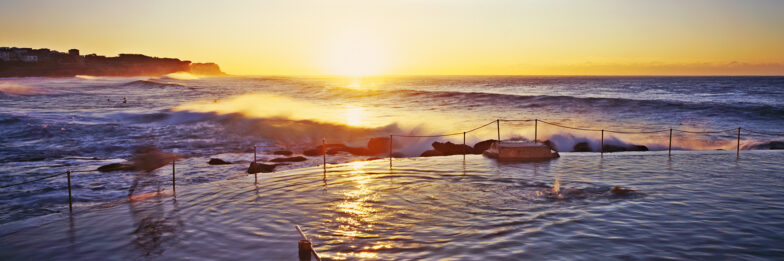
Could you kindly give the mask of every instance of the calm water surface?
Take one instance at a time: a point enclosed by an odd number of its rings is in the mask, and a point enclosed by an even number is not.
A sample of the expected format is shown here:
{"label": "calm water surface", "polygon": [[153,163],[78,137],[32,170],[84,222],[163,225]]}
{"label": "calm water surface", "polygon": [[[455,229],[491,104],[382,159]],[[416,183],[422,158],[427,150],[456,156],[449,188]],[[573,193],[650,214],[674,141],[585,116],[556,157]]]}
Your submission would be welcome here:
{"label": "calm water surface", "polygon": [[[732,152],[676,152],[671,159],[659,152],[610,154],[603,157],[590,153],[563,153],[561,158],[549,162],[501,164],[481,156],[469,155],[464,163],[462,156],[396,159],[391,171],[386,160],[329,165],[326,179],[320,167],[312,167],[261,175],[256,184],[252,175],[226,180],[178,187],[176,197],[169,194],[131,202],[116,202],[99,206],[81,206],[72,217],[65,215],[51,223],[0,236],[0,260],[117,260],[140,259],[165,260],[292,260],[296,258],[296,244],[299,236],[293,226],[299,223],[313,240],[317,251],[330,259],[369,259],[546,260],[624,260],[655,259],[748,260],[781,259],[784,255],[784,165],[784,154],[780,151],[743,151],[738,160]],[[628,195],[615,195],[608,191],[616,185],[636,190]]]}

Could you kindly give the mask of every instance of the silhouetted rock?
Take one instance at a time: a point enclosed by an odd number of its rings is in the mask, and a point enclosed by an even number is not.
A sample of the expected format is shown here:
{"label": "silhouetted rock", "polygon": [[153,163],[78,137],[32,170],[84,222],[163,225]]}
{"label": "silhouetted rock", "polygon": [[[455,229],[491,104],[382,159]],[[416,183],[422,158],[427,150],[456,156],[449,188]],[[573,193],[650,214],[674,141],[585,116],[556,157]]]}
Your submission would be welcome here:
{"label": "silhouetted rock", "polygon": [[473,148],[467,145],[461,144],[456,144],[449,142],[442,143],[440,142],[433,142],[432,145],[433,148],[444,155],[455,155],[464,153],[469,154],[473,151]]}
{"label": "silhouetted rock", "polygon": [[217,158],[211,158],[208,162],[209,165],[221,165],[232,164],[231,162],[225,161],[221,159]]}
{"label": "silhouetted rock", "polygon": [[280,150],[278,151],[274,151],[273,154],[276,155],[289,156],[293,154],[293,152],[292,151],[284,150]]}
{"label": "silhouetted rock", "polygon": [[398,152],[393,152],[391,156],[394,158],[402,158],[406,157],[406,155],[402,153]]}
{"label": "silhouetted rock", "polygon": [[628,189],[620,188],[622,187],[615,185],[611,190],[612,193],[616,195],[626,195],[635,191],[632,189]]}
{"label": "silhouetted rock", "polygon": [[303,151],[303,155],[308,156],[319,156],[323,154],[321,149],[311,149]]}
{"label": "silhouetted rock", "polygon": [[590,152],[592,151],[588,143],[586,142],[580,142],[576,144],[575,144],[573,148],[573,151],[576,152]]}
{"label": "silhouetted rock", "polygon": [[275,168],[278,165],[274,165],[259,163],[251,162],[249,167],[247,171],[248,174],[260,173],[273,172]]}
{"label": "silhouetted rock", "polygon": [[121,163],[111,163],[113,164],[109,164],[102,166],[100,166],[97,170],[101,172],[123,171],[132,171],[137,170],[135,166],[131,164]]}
{"label": "silhouetted rock", "polygon": [[605,144],[603,148],[603,152],[608,153],[617,152],[626,151],[626,148],[621,146]]}
{"label": "silhouetted rock", "polygon": [[376,137],[370,139],[367,144],[368,152],[372,154],[379,154],[384,153],[389,151],[389,138],[387,137]]}
{"label": "silhouetted rock", "polygon": [[480,154],[484,152],[485,150],[489,149],[493,142],[496,142],[496,140],[492,139],[491,140],[487,140],[479,142],[474,145],[472,150],[473,154]]}
{"label": "silhouetted rock", "polygon": [[547,146],[552,150],[554,151],[558,151],[556,146],[552,141],[548,140],[545,141],[541,143]]}
{"label": "silhouetted rock", "polygon": [[648,147],[641,145],[632,145],[625,147],[624,146],[612,145],[607,144],[605,145],[604,146],[604,152],[609,153],[613,152],[634,151],[648,151]]}
{"label": "silhouetted rock", "polygon": [[770,142],[755,144],[748,146],[744,146],[743,149],[760,150],[780,150],[784,149],[784,141],[772,141]]}
{"label": "silhouetted rock", "polygon": [[276,158],[269,161],[271,162],[300,162],[305,161],[308,159],[306,158],[301,156],[298,156],[294,157],[290,157]]}
{"label": "silhouetted rock", "polygon": [[370,156],[375,154],[370,152],[369,150],[365,148],[355,147],[341,146],[343,147],[336,147],[328,149],[327,154],[330,155],[334,155],[340,152],[346,152],[353,155],[358,156]]}
{"label": "silhouetted rock", "polygon": [[418,156],[421,157],[425,157],[440,156],[444,156],[444,154],[436,150],[428,150],[423,152]]}

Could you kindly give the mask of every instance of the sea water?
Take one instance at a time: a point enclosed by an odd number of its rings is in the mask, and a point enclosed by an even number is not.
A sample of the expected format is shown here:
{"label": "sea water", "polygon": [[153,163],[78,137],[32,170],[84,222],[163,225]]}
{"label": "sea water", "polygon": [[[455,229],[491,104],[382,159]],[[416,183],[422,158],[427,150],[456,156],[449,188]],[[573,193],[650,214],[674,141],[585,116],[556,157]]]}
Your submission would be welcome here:
{"label": "sea water", "polygon": [[[723,218],[732,207],[761,212],[726,222],[749,222],[756,223],[736,230],[764,238],[751,243],[731,239],[735,232],[714,234],[698,245],[682,246],[673,242],[671,252],[703,252],[708,256],[764,253],[777,254],[776,240],[763,239],[767,236],[782,237],[772,229],[779,225],[773,217],[781,210],[776,198],[782,183],[775,173],[781,173],[781,155],[776,151],[763,151],[781,142],[784,123],[784,77],[405,77],[341,78],[299,77],[231,77],[192,79],[161,78],[80,78],[15,78],[0,80],[0,187],[0,219],[0,230],[6,243],[17,231],[35,239],[37,225],[56,223],[95,211],[118,218],[116,204],[126,198],[136,172],[93,172],[98,166],[130,159],[138,148],[153,146],[182,156],[176,167],[179,198],[187,198],[193,185],[193,208],[209,208],[223,216],[242,207],[202,201],[204,187],[214,187],[209,193],[228,202],[236,191],[217,184],[237,182],[247,184],[246,166],[253,160],[253,145],[277,146],[258,150],[258,161],[273,159],[272,150],[286,149],[298,153],[326,141],[364,147],[369,138],[392,134],[425,135],[460,133],[499,119],[538,119],[537,139],[553,141],[564,157],[547,164],[494,165],[481,157],[469,156],[464,169],[450,157],[407,160],[399,167],[412,172],[417,184],[440,187],[442,175],[492,176],[502,172],[509,176],[502,182],[539,182],[507,189],[511,195],[526,194],[519,204],[540,206],[544,212],[528,216],[531,209],[513,205],[534,223],[550,208],[568,203],[597,200],[627,204],[628,200],[652,200],[651,210],[682,216],[684,207],[703,214],[679,219],[683,226]],[[608,234],[597,233],[607,224],[595,220],[570,229],[574,230],[554,246],[551,238],[530,244],[509,238],[497,242],[504,246],[498,257],[516,258],[516,252],[538,257],[537,244],[550,251],[598,242],[614,245],[618,231]],[[410,221],[437,220],[444,223],[467,222],[470,228],[504,213],[476,213],[471,202],[442,202],[456,196],[450,190],[437,190],[425,199],[375,203],[376,207],[407,209],[413,212],[429,202],[454,206],[452,212],[421,215]],[[452,251],[399,247],[379,255],[395,258],[443,257],[474,258],[497,255],[486,244],[496,239],[481,237],[463,239],[463,245],[473,241],[477,245]],[[468,145],[487,139],[534,139],[534,122],[500,122],[466,134]],[[396,138],[395,151],[409,157],[417,156],[435,141],[462,142],[462,135],[434,138]],[[646,146],[654,152],[604,154],[604,158],[595,153],[568,153],[577,142],[587,142],[597,152],[602,138],[606,144]],[[274,231],[289,231],[293,222],[326,211],[336,211],[336,206],[326,205],[323,210],[293,214],[281,210],[274,219],[281,227],[258,232],[262,241]],[[274,180],[275,186],[263,186],[259,189],[280,188],[285,195],[275,207],[290,208],[304,190],[297,178]],[[408,233],[420,233],[431,243],[454,241],[466,228],[451,231],[430,223]],[[320,248],[334,256],[361,252],[347,242],[360,237],[322,227],[315,229],[345,236]],[[307,161],[278,167],[283,176],[318,175],[307,167],[321,164],[321,157],[309,157]],[[661,216],[630,215],[627,221],[641,223],[627,237],[652,232]],[[88,171],[72,174],[74,209],[83,213],[68,217],[65,170]],[[583,197],[561,199],[555,194],[538,191],[552,189],[558,179],[559,186],[589,192]],[[605,195],[610,185],[629,185],[640,193],[621,199]],[[170,166],[154,171],[159,186],[170,192]],[[363,157],[341,154],[328,156],[328,163],[341,163],[383,156]],[[513,197],[479,193],[476,198],[502,206]],[[653,133],[629,134],[563,129],[543,122],[581,128]],[[351,179],[350,164],[335,165],[336,176]],[[512,223],[505,233],[526,235],[523,223]],[[212,157],[233,161],[232,165],[212,166],[205,164]],[[552,164],[582,174],[561,178]],[[672,191],[674,199],[660,203],[657,190]],[[675,159],[666,158],[670,129],[674,129],[672,145]],[[498,192],[491,184],[485,189],[468,181],[469,190]],[[740,158],[735,158],[738,126],[742,128]],[[640,254],[621,241],[617,253]],[[404,179],[406,174],[396,169],[381,176]],[[592,178],[593,186],[571,182],[571,178]],[[7,249],[2,252],[18,258],[24,251]],[[736,166],[713,173],[708,170],[732,163]],[[711,202],[692,201],[690,196],[705,197],[712,196]],[[383,238],[397,238],[388,230],[374,235]],[[545,179],[516,176],[533,171]],[[156,192],[158,186],[144,186],[140,193]],[[685,234],[674,228],[655,235]],[[132,218],[123,225],[136,226],[145,222]],[[114,248],[133,243],[108,240]],[[373,172],[380,172],[384,163],[371,163]],[[53,175],[59,176],[27,184],[13,185]],[[714,251],[713,247],[729,247],[738,251]],[[258,253],[289,255],[272,249]],[[577,223],[592,219],[578,214]],[[635,246],[654,247],[641,240]],[[170,205],[155,203],[166,211]],[[226,221],[223,226],[242,225]],[[188,226],[209,226],[202,222]],[[698,248],[680,251],[678,247]]]}

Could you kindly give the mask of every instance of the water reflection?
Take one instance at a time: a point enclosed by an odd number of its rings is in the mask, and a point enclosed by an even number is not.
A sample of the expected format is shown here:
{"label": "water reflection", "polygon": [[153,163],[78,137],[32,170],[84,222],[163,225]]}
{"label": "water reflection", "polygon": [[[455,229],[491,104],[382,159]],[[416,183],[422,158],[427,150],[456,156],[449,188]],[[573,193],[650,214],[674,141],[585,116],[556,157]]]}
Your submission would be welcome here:
{"label": "water reflection", "polygon": [[162,201],[162,195],[156,192],[156,196],[145,200],[130,200],[128,204],[132,219],[136,228],[132,233],[134,237],[132,243],[142,254],[145,258],[162,254],[166,248],[165,245],[170,245],[177,241],[184,230],[184,223],[177,213],[178,206],[176,200],[172,200],[173,205],[173,209],[167,212]]}
{"label": "water reflection", "polygon": [[[352,183],[345,187],[349,188],[340,192],[342,200],[336,203],[333,209],[337,210],[337,217],[334,221],[338,224],[333,233],[334,236],[340,238],[338,241],[343,242],[350,242],[358,238],[366,239],[380,237],[374,230],[374,225],[385,217],[375,205],[379,200],[379,194],[375,191],[378,187],[380,181],[374,178],[372,174],[367,173],[364,167],[368,164],[367,160],[349,163],[350,170],[346,181]],[[362,247],[349,244],[346,248],[339,250],[333,258],[340,260],[350,258],[373,258],[377,257],[376,250],[383,248],[392,248],[389,244],[379,242],[376,244]]]}

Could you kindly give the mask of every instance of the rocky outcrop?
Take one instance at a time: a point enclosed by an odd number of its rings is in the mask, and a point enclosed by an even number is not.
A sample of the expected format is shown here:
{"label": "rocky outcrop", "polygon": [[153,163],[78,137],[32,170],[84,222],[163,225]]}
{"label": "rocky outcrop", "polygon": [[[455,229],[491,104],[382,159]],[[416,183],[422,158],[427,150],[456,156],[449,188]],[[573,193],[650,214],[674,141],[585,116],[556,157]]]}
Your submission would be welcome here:
{"label": "rocky outcrop", "polygon": [[441,142],[434,142],[430,145],[437,151],[445,155],[469,154],[473,153],[473,148],[467,145],[463,144],[455,144],[451,142],[439,143]]}
{"label": "rocky outcrop", "polygon": [[247,169],[247,173],[251,174],[273,172],[275,168],[278,165],[265,164],[261,163],[251,162],[249,168]]}
{"label": "rocky outcrop", "polygon": [[480,154],[484,152],[486,150],[490,148],[490,146],[497,140],[492,139],[491,140],[487,140],[476,143],[473,147],[473,154]]}
{"label": "rocky outcrop", "polygon": [[225,75],[225,73],[221,71],[218,65],[214,63],[191,63],[189,67],[189,72],[193,74],[206,75]]}
{"label": "rocky outcrop", "polygon": [[573,146],[573,152],[591,152],[592,150],[590,146],[587,142],[579,142]]}
{"label": "rocky outcrop", "polygon": [[[626,146],[614,145],[608,144],[603,145],[603,151],[606,153],[618,152],[633,151],[650,151],[647,147],[643,145],[634,145],[634,144]],[[593,150],[587,142],[581,142],[574,145],[573,150],[575,152],[592,152]]]}
{"label": "rocky outcrop", "polygon": [[293,152],[292,151],[284,150],[277,150],[279,151],[274,151],[272,154],[276,155],[289,156],[293,154]]}
{"label": "rocky outcrop", "polygon": [[423,152],[418,156],[420,157],[424,157],[441,156],[445,156],[444,154],[436,150],[428,150]]}
{"label": "rocky outcrop", "polygon": [[389,138],[387,137],[376,137],[370,139],[367,144],[368,153],[375,154],[379,154],[384,153],[389,151]]}
{"label": "rocky outcrop", "polygon": [[209,165],[224,165],[231,164],[233,163],[217,158],[211,158],[208,162]]}
{"label": "rocky outcrop", "polygon": [[276,158],[269,161],[271,162],[299,162],[306,161],[307,159],[307,158],[300,156],[297,156],[293,157],[288,157]]}
{"label": "rocky outcrop", "polygon": [[111,163],[113,164],[109,164],[98,167],[97,170],[101,172],[125,171],[135,171],[136,167],[132,164],[126,163]]}

